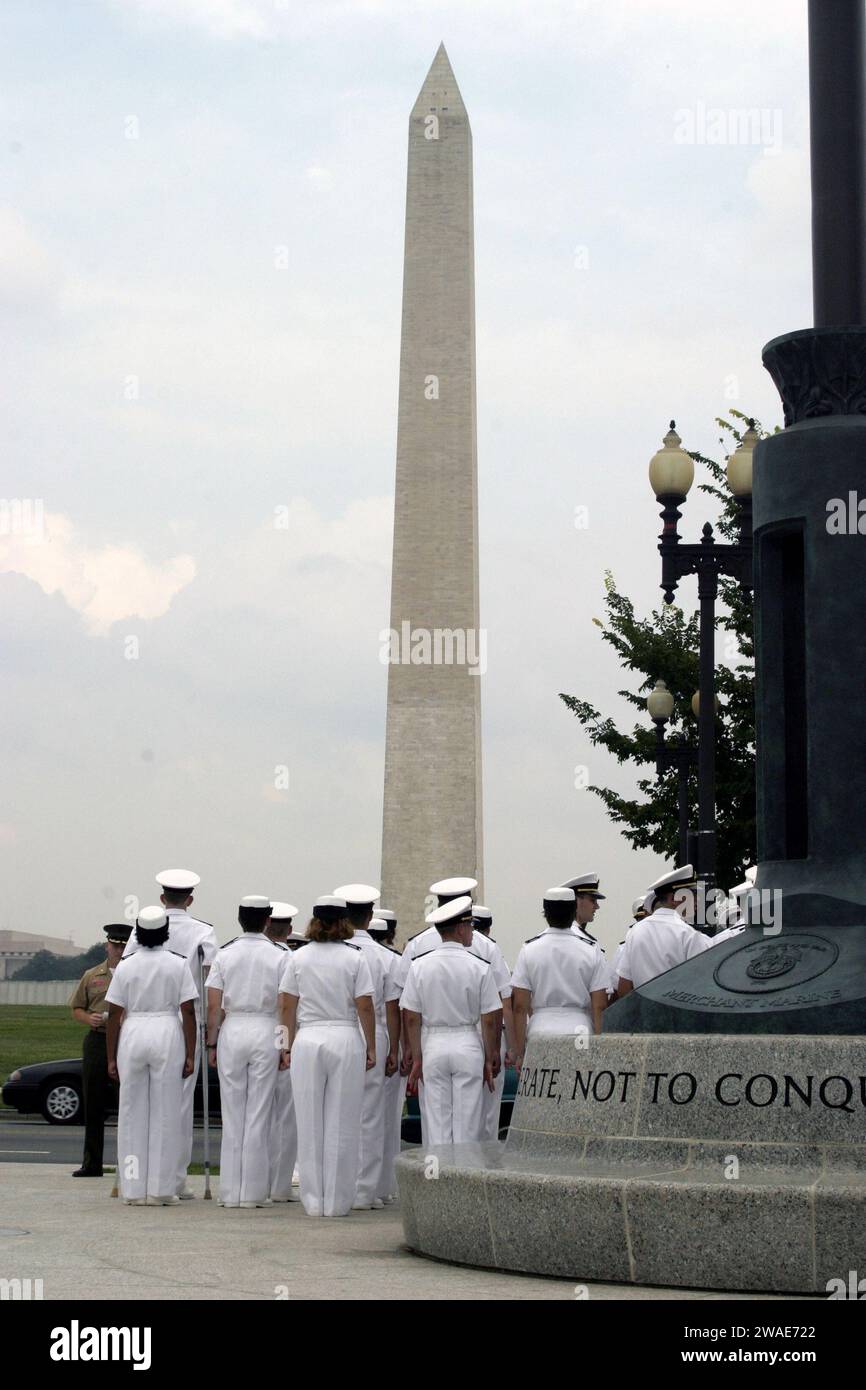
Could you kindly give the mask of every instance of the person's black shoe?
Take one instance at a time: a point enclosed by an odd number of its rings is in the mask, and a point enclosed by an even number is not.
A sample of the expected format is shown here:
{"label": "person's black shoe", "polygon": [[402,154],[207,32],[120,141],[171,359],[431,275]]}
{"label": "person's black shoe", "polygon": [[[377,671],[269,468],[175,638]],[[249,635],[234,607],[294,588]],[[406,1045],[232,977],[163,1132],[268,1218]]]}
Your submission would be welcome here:
{"label": "person's black shoe", "polygon": [[77,1177],[102,1177],[103,1173],[102,1169],[91,1169],[82,1167],[73,1172],[72,1176]]}

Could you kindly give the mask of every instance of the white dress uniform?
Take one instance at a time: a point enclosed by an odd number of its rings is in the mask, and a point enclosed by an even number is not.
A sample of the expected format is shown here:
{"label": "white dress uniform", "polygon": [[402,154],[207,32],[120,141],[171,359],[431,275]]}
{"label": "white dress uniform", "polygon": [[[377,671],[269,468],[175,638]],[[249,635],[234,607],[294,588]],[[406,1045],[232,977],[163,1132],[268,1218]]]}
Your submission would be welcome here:
{"label": "white dress uniform", "polygon": [[[384,1150],[381,1180],[377,1197],[386,1202],[396,1196],[397,1189],[395,1163],[401,1149],[401,1122],[405,1099],[406,1076],[401,1076],[399,1066],[392,1076],[385,1078],[385,1107]],[[403,986],[400,982],[401,953],[394,948],[380,943],[390,958],[388,969],[389,974],[386,998],[400,1000]]]}
{"label": "white dress uniform", "polygon": [[401,998],[401,1007],[421,1015],[422,1079],[419,1090],[424,1145],[432,1145],[480,1141],[483,1127],[484,1051],[480,1035],[480,1016],[500,1010],[501,1002],[491,965],[456,941],[443,941],[440,936],[438,948],[412,959]]}
{"label": "white dress uniform", "polygon": [[619,965],[619,978],[631,980],[635,988],[639,988],[650,980],[709,948],[712,940],[684,921],[681,915],[672,908],[659,907],[649,916],[633,925],[627,935]]}
{"label": "white dress uniform", "polygon": [[376,1066],[365,1072],[362,1103],[358,1178],[355,1202],[356,1207],[369,1207],[380,1202],[384,1168],[386,1114],[385,1067],[389,1046],[385,1004],[399,998],[401,992],[394,982],[394,969],[388,952],[363,929],[356,928],[350,941],[361,949],[371,974],[376,1025]]}
{"label": "white dress uniform", "polygon": [[182,1142],[181,1105],[185,1046],[179,1010],[182,1003],[198,998],[197,989],[185,958],[163,946],[143,948],[118,962],[105,1000],[124,1009],[116,1058],[120,1083],[117,1143],[119,1191],[126,1202],[142,1202],[148,1198],[176,1201],[177,1175]]}
{"label": "white dress uniform", "polygon": [[366,1052],[359,1030],[355,998],[374,995],[373,980],[363,951],[349,942],[311,942],[284,960],[279,992],[297,996],[298,1029],[291,1052],[291,1067],[298,1132],[298,1160],[301,1202],[309,1216],[340,1216],[349,1213],[355,1200],[360,1148],[360,1131]]}
{"label": "white dress uniform", "polygon": [[[183,909],[168,907],[166,911],[169,929],[168,949],[182,955],[186,958],[196,986],[195,1006],[196,1022],[196,1042],[195,1065],[192,1075],[183,1079],[180,1117],[182,1140],[176,1189],[180,1194],[185,1190],[187,1171],[192,1156],[195,1088],[198,1082],[201,1056],[201,1030],[202,1008],[206,1006],[199,993],[199,971],[198,948],[203,947],[205,970],[210,967],[219,949],[218,941],[213,926],[192,916]],[[124,958],[140,950],[134,931],[124,951]]]}
{"label": "white dress uniform", "polygon": [[532,991],[528,1037],[568,1034],[592,1035],[591,993],[606,989],[609,976],[607,964],[600,950],[582,932],[576,933],[568,927],[556,928],[548,926],[542,933],[526,942],[519,953],[512,979],[513,987]]}
{"label": "white dress uniform", "polygon": [[274,1095],[280,1057],[277,1012],[277,996],[282,969],[287,952],[276,946],[262,931],[246,931],[218,951],[206,987],[221,990],[225,1017],[217,1039],[217,1066],[219,1071],[222,1125],[220,1164],[220,1199],[222,1206],[263,1205],[268,1200],[270,1187],[270,1132]]}
{"label": "white dress uniform", "polygon": [[[294,1105],[290,1068],[277,1071],[268,1142],[270,1165],[269,1195],[272,1202],[298,1201],[293,1189],[293,1176],[297,1159],[297,1126]],[[271,921],[287,921],[291,923],[298,910],[294,905],[282,902],[272,902]],[[284,952],[290,949],[281,942],[274,942]],[[280,963],[281,973],[284,963],[282,959]]]}

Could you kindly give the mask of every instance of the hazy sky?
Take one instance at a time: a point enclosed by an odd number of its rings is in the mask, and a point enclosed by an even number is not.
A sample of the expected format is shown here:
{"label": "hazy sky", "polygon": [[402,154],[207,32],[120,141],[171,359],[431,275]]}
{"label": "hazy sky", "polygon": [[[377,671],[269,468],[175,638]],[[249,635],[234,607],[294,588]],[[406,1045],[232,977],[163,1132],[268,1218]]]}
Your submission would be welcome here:
{"label": "hazy sky", "polygon": [[[379,880],[386,678],[378,643],[388,615],[408,115],[439,42],[444,40],[473,124],[475,178],[481,605],[490,662],[482,683],[486,897],[507,955],[539,928],[539,897],[546,886],[594,867],[611,894],[596,922],[606,943],[620,940],[631,900],[664,865],[630,850],[573,771],[628,789],[631,775],[592,750],[556,694],[565,689],[617,714],[622,676],[591,619],[601,613],[605,568],[646,612],[659,597],[658,522],[646,467],[673,415],[688,447],[714,452],[715,416],[733,405],[774,424],[782,412],[759,352],[769,337],[810,324],[805,0],[425,0],[4,0],[0,25],[0,324],[4,497],[34,500],[30,514],[0,509],[3,728],[2,926],[92,941],[132,896],[155,901],[154,872],[177,864],[202,873],[196,909],[229,939],[240,894],[260,891],[302,906],[343,880]],[[707,508],[697,497],[686,507],[684,533],[696,539]],[[575,530],[575,507],[588,508],[588,528]]]}

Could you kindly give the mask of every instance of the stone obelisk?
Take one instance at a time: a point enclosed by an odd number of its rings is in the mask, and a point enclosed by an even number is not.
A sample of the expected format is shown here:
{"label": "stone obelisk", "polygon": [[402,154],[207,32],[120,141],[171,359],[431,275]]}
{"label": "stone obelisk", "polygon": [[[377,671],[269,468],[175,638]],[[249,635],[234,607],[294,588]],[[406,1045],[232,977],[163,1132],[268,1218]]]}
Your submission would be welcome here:
{"label": "stone obelisk", "polygon": [[410,115],[407,186],[383,824],[382,903],[397,912],[400,941],[422,929],[428,885],[443,876],[470,875],[482,882],[480,679],[486,664],[485,634],[479,628],[472,143],[469,119],[444,47],[440,46]]}

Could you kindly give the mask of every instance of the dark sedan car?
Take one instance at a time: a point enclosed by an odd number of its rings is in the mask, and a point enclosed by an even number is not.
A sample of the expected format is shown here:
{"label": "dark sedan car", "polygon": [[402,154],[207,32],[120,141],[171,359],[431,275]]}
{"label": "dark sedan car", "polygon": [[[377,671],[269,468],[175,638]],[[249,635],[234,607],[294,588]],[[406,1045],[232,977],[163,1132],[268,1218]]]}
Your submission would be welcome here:
{"label": "dark sedan car", "polygon": [[[50,1123],[64,1125],[83,1123],[82,1059],[78,1057],[68,1059],[27,1065],[13,1071],[3,1086],[2,1093],[3,1102],[23,1114],[42,1114]],[[209,1107],[211,1116],[220,1117],[219,1081],[216,1070],[209,1067]],[[203,1108],[201,1086],[197,1084],[195,1099],[195,1114],[201,1114]],[[117,1110],[117,1086],[111,1083],[110,1091],[109,1110]]]}

